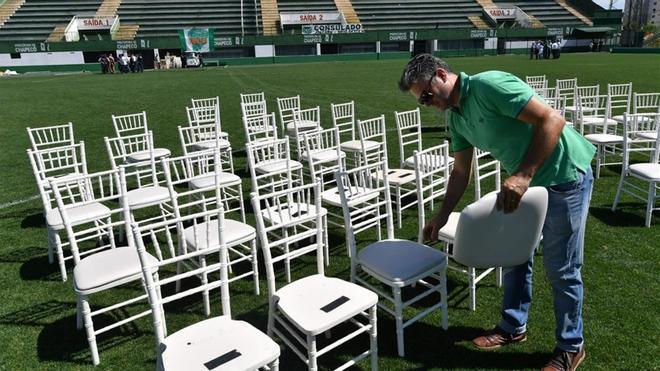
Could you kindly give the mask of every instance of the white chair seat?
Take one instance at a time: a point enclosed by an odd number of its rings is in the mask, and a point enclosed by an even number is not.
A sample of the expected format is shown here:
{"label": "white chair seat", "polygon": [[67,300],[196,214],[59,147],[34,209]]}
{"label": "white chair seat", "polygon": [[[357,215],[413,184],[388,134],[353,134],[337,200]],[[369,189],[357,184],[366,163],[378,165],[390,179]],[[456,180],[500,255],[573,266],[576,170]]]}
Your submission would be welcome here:
{"label": "white chair seat", "polygon": [[446,224],[439,230],[438,235],[439,239],[449,243],[453,243],[454,237],[455,239],[456,230],[460,216],[460,212],[452,212],[449,216]]}
{"label": "white chair seat", "polygon": [[[437,164],[437,166],[445,166],[443,156],[439,155],[426,154],[422,156],[423,158],[422,162],[429,164]],[[414,155],[409,157],[404,160],[404,165],[411,168],[415,168]],[[448,160],[449,164],[453,164],[454,158],[448,155]]]}
{"label": "white chair seat", "polygon": [[655,131],[651,131],[647,132],[641,132],[637,133],[637,137],[644,139],[652,140],[656,140],[657,138],[657,132]]}
{"label": "white chair seat", "polygon": [[623,137],[621,136],[609,134],[588,134],[584,136],[588,141],[594,144],[612,144],[623,143]]}
{"label": "white chair seat", "polygon": [[[202,141],[194,143],[192,147],[196,150],[201,151],[205,150],[214,149],[216,148],[216,141],[214,140],[205,140],[207,141]],[[230,142],[228,140],[222,139],[218,139],[217,144],[219,149],[225,149],[229,147],[230,147]]]}
{"label": "white chair seat", "polygon": [[660,164],[656,163],[640,163],[634,164],[629,166],[629,170],[632,174],[648,179],[656,181],[660,181]]}
{"label": "white chair seat", "polygon": [[[323,192],[321,194],[322,201],[334,206],[341,207],[341,201],[338,188],[334,187]],[[364,189],[360,189],[359,193],[363,193],[358,197],[352,198],[348,203],[348,207],[353,206],[357,204],[371,200],[378,197],[379,192],[375,190],[372,192],[365,192]],[[356,186],[351,186],[346,192],[347,195],[358,193],[358,189]]]}
{"label": "white chair seat", "polygon": [[[332,162],[337,160],[337,151],[330,149],[325,150],[315,151],[311,153],[311,157],[315,162],[319,163]],[[304,161],[308,161],[308,152],[304,152],[301,157]],[[345,158],[346,154],[340,151],[339,156],[341,158]]]}
{"label": "white chair seat", "polygon": [[[577,112],[578,108],[574,105],[570,105],[565,107],[565,111],[572,112]],[[592,112],[596,109],[589,107],[582,107],[582,111],[585,112]]]}
{"label": "white chair seat", "polygon": [[[378,300],[377,295],[373,292],[357,285],[340,279],[318,275],[312,275],[293,282],[276,291],[273,298],[277,303],[280,312],[306,334],[317,335],[351,318],[375,305]],[[349,299],[340,304],[343,298]]]}
{"label": "white chair seat", "polygon": [[402,283],[423,275],[427,276],[429,271],[438,270],[447,263],[446,255],[441,251],[412,241],[404,240],[382,240],[369,245],[363,249],[358,254],[358,261],[361,266],[370,272],[374,273],[388,281]]}
{"label": "white chair seat", "polygon": [[[141,151],[137,152],[131,154],[126,157],[127,162],[134,163],[138,162],[147,161],[151,159],[150,151]],[[169,157],[171,154],[170,150],[163,148],[153,148],[154,155],[154,159],[158,159],[162,158]]]}
{"label": "white chair seat", "polygon": [[128,200],[129,208],[141,208],[158,204],[170,198],[169,190],[165,187],[159,186],[151,186],[135,189],[127,192],[126,196]]}
{"label": "white chair seat", "polygon": [[[78,225],[82,224],[110,216],[110,209],[107,207],[99,203],[91,203],[83,205],[67,208],[67,217],[69,218],[69,222],[73,225]],[[49,227],[54,230],[60,230],[65,228],[58,208],[50,209],[46,214],[46,221]]]}
{"label": "white chair seat", "polygon": [[[114,287],[131,281],[142,278],[142,270],[138,254],[136,249],[132,247],[119,247],[93,254],[81,260],[74,268],[74,286],[76,291],[83,294],[89,294],[95,292],[104,290],[110,287]],[[155,257],[147,254],[149,265],[157,265],[158,261]]]}
{"label": "white chair seat", "polygon": [[[264,219],[275,224],[289,223],[293,219],[306,216],[310,213],[313,215],[317,214],[315,205],[300,203],[290,203],[281,207],[275,206],[260,210]],[[321,207],[321,215],[323,216],[327,215],[327,209]],[[278,212],[280,210],[285,211],[283,214]]]}
{"label": "white chair seat", "polygon": [[290,136],[294,136],[295,134],[295,129],[297,125],[298,131],[298,132],[302,132],[312,130],[319,128],[319,126],[317,122],[310,120],[301,120],[296,123],[292,122],[291,122],[286,125],[288,135]]}
{"label": "white chair seat", "polygon": [[226,316],[218,316],[193,324],[167,336],[161,345],[164,349],[161,354],[162,363],[164,370],[215,370],[255,370],[277,359],[280,354],[280,347],[265,334],[246,322],[233,320]]}
{"label": "white chair seat", "polygon": [[[362,145],[360,140],[349,140],[351,141],[341,142],[340,149],[347,152],[358,152],[362,150]],[[366,151],[371,150],[379,147],[379,143],[375,141],[366,140],[365,143]]]}
{"label": "white chair seat", "polygon": [[591,125],[602,126],[606,124],[614,126],[618,123],[617,122],[609,117],[606,121],[604,118],[600,117],[584,117],[582,121],[583,125]]}
{"label": "white chair seat", "polygon": [[[203,188],[214,187],[216,179],[214,174],[210,175],[201,175],[194,178],[190,182],[190,189],[201,189]],[[240,184],[241,182],[240,177],[232,173],[226,172],[221,172],[219,175],[219,185],[224,186]]]}
{"label": "white chair seat", "polygon": [[[389,184],[394,185],[402,185],[410,183],[415,182],[416,176],[414,170],[402,169],[388,169],[387,177]],[[383,179],[382,170],[380,170],[370,176],[375,179]]]}
{"label": "white chair seat", "polygon": [[[255,167],[255,171],[262,174],[274,174],[284,172],[287,170],[287,160],[279,160],[281,161],[276,161],[263,164],[257,164]],[[290,160],[289,165],[292,171],[301,169],[303,165],[299,162],[294,160]]]}
{"label": "white chair seat", "polygon": [[[208,223],[202,223],[189,227],[184,230],[185,239],[188,246],[195,249],[204,249],[208,247],[209,242],[213,248],[219,245],[218,220],[212,220]],[[225,239],[228,246],[232,246],[252,240],[256,237],[256,230],[250,225],[230,219],[225,219]],[[207,225],[211,230],[207,239]],[[197,237],[199,244],[195,241],[195,237]]]}
{"label": "white chair seat", "polygon": [[[624,122],[623,115],[616,115],[612,117],[613,120],[619,123],[623,123]],[[642,116],[643,117],[639,117],[640,122],[641,122],[645,123],[650,121],[650,118]]]}

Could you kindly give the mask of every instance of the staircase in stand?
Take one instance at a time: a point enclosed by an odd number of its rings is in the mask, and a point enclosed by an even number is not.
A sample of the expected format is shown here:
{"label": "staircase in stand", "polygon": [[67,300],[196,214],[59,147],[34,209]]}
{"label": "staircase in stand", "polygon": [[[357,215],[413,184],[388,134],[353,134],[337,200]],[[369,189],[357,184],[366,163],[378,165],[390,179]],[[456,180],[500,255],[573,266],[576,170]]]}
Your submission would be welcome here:
{"label": "staircase in stand", "polygon": [[6,0],[0,7],[0,28],[25,2],[25,0]]}
{"label": "staircase in stand", "polygon": [[65,30],[67,26],[56,26],[48,37],[45,41],[48,42],[59,42],[63,40],[65,34]]}
{"label": "staircase in stand", "polygon": [[113,35],[113,40],[133,40],[135,37],[139,29],[139,25],[133,24],[120,24],[118,29]]}
{"label": "staircase in stand", "polygon": [[266,36],[278,35],[278,28],[279,12],[277,2],[277,0],[261,0],[261,13],[263,33]]}
{"label": "staircase in stand", "polygon": [[579,11],[572,6],[565,0],[555,0],[556,2],[566,10],[586,24],[590,26],[593,26],[593,22]]}
{"label": "staircase in stand", "polygon": [[117,10],[121,4],[121,0],[104,0],[103,2],[98,9],[96,13],[97,18],[98,17],[109,16],[115,16],[117,11]]}
{"label": "staircase in stand", "polygon": [[359,17],[355,11],[352,4],[350,0],[334,0],[338,10],[344,15],[346,22],[351,24],[360,23]]}
{"label": "staircase in stand", "polygon": [[477,29],[487,29],[491,28],[488,23],[484,20],[482,16],[468,16],[469,19]]}

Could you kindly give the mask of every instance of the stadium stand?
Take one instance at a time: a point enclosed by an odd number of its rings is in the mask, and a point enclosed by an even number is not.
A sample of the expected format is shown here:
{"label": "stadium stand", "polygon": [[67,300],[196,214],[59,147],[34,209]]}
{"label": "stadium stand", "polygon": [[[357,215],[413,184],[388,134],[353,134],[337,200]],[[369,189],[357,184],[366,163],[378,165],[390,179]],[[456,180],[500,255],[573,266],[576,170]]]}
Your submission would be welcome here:
{"label": "stadium stand", "polygon": [[180,0],[163,0],[159,1],[141,0],[123,0],[117,12],[122,23],[139,24],[138,37],[177,36],[177,29],[193,27],[204,27],[215,28],[215,35],[239,35],[243,33],[247,35],[254,35],[257,31],[257,15],[258,9],[248,2],[244,2],[243,13],[243,24],[241,24],[241,3],[233,0],[196,0],[192,1]]}
{"label": "stadium stand", "polygon": [[[534,17],[547,26],[560,25],[572,25],[570,24],[582,25],[590,21],[576,10],[562,0],[524,0],[520,1],[516,1],[514,4],[529,15]],[[497,3],[500,5],[510,4],[511,3]],[[574,11],[569,11],[567,7],[573,10]],[[561,3],[565,4],[566,6],[561,5]],[[578,13],[580,17],[576,16]]]}
{"label": "stadium stand", "polygon": [[263,34],[267,36],[276,35],[278,31],[279,12],[277,0],[260,0],[259,3],[262,25]]}
{"label": "stadium stand", "polygon": [[16,12],[25,1],[26,0],[7,0],[3,2],[0,0],[0,27]]}
{"label": "stadium stand", "polygon": [[0,29],[0,41],[15,40],[35,40],[42,41],[46,40],[53,31],[56,26],[60,26],[65,27],[69,23],[73,16],[81,14],[94,14],[101,4],[101,0],[73,0],[67,1],[45,0],[36,0],[32,1],[28,0],[12,15]]}
{"label": "stadium stand", "polygon": [[334,0],[335,4],[338,10],[343,13],[347,23],[360,23],[360,20],[350,0]]}
{"label": "stadium stand", "polygon": [[337,12],[338,10],[336,5],[333,0],[298,1],[296,0],[277,0],[278,6],[280,12],[316,12],[314,11],[323,12]]}
{"label": "stadium stand", "polygon": [[353,6],[366,31],[410,30],[412,25],[417,29],[460,27],[471,28],[473,24],[468,17],[473,16],[479,16],[483,13],[481,6],[474,0],[461,0],[457,1],[441,0],[414,0],[403,2],[396,0],[352,0]]}

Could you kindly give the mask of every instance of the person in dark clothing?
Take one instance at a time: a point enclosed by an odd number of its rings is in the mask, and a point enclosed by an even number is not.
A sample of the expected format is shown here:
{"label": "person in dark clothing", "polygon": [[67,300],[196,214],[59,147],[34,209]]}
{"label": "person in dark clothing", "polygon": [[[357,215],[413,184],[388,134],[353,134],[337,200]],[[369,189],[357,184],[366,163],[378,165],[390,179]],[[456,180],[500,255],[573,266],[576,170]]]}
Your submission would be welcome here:
{"label": "person in dark clothing", "polygon": [[136,64],[137,72],[141,73],[144,71],[144,67],[143,58],[141,54],[138,54]]}
{"label": "person in dark clothing", "polygon": [[533,59],[535,54],[536,54],[536,42],[534,41],[533,40],[530,49],[530,60],[532,60]]}
{"label": "person in dark clothing", "polygon": [[103,74],[107,74],[108,72],[108,63],[109,63],[106,55],[104,53],[98,60],[101,65],[102,72]]}

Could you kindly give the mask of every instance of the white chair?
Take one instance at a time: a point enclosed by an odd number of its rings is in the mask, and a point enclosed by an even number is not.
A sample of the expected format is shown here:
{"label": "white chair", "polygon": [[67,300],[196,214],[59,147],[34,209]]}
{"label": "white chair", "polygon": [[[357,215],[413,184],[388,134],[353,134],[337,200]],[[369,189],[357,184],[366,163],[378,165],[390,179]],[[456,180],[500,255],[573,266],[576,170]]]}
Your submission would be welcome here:
{"label": "white chair", "polygon": [[[146,112],[144,111],[140,113],[116,116],[117,115],[112,115],[112,119],[115,130],[116,136],[120,138],[127,137],[131,138],[140,135],[144,135],[149,133],[147,122]],[[154,148],[154,154],[157,159],[168,157],[171,153],[167,148]],[[146,156],[146,153],[133,153],[126,159],[135,162],[144,160],[144,158],[137,159],[132,157]]]}
{"label": "white chair", "polygon": [[[290,97],[282,98],[277,98],[278,109],[278,113],[281,127],[286,128],[293,122],[294,116],[294,112],[301,109],[300,95]],[[283,134],[284,136],[287,130],[283,130]]]}
{"label": "white chair", "polygon": [[491,193],[464,208],[460,215],[456,229],[456,235],[454,245],[454,260],[464,265],[485,269],[493,266],[512,267],[523,264],[529,260],[539,242],[546,215],[548,204],[548,191],[543,187],[530,187],[523,196],[518,207],[514,212],[507,214],[496,209],[497,193]]}
{"label": "white chair", "polygon": [[[362,155],[363,163],[366,164],[388,160],[388,156],[386,132],[385,119],[383,114],[382,116],[372,119],[366,120],[358,120],[358,128],[359,136],[362,142]],[[414,200],[404,205],[402,200],[415,194],[415,174],[414,170],[401,168],[389,169],[388,170],[385,176],[388,180],[389,186],[393,188],[396,208],[397,222],[398,229],[402,227],[402,214],[403,210],[415,205]],[[368,142],[373,142],[378,143],[378,147],[369,148]],[[380,180],[384,177],[380,174],[373,174]]]}
{"label": "white chair", "polygon": [[[623,143],[623,137],[617,134],[617,122],[610,118],[609,97],[606,95],[598,95],[594,96],[582,96],[578,97],[578,105],[579,109],[578,114],[580,131],[588,141],[597,147],[596,158],[596,166],[595,177],[599,179],[601,167],[609,165],[622,164],[618,161],[612,162],[607,162],[608,156],[621,156],[621,151],[620,147]],[[590,134],[584,134],[584,126],[590,126]],[[584,111],[583,107],[589,107],[588,111]]]}
{"label": "white chair", "polygon": [[261,193],[262,189],[269,188],[271,192],[288,187],[292,184],[302,184],[303,178],[303,165],[299,162],[291,159],[288,138],[255,142],[246,144],[246,150],[251,178],[252,192]]}
{"label": "white chair", "polygon": [[321,130],[320,121],[320,107],[317,106],[313,108],[295,111],[293,115],[293,121],[285,127],[282,130],[292,143],[291,147],[297,154],[297,159],[301,159],[303,152],[302,146],[303,142],[302,133]]}
{"label": "white chair", "polygon": [[[163,177],[162,162],[156,161],[151,132],[146,134],[115,138],[105,138],[106,146],[113,170],[124,169],[116,180],[117,186],[125,190],[128,206],[132,217],[137,210],[158,205],[159,215],[154,217],[148,216],[140,222],[149,222],[150,218],[166,218],[171,212],[170,196]],[[127,161],[127,165],[122,165],[123,159],[127,158],[127,154],[134,153],[139,149],[140,156],[139,161]]]}
{"label": "white chair", "polygon": [[561,97],[565,96],[567,98],[567,102],[566,111],[568,112],[577,111],[576,93],[577,85],[577,78],[570,79],[557,79],[555,86],[555,97]]}
{"label": "white chair", "polygon": [[[302,153],[300,159],[308,163],[309,167],[310,179],[313,180],[319,178],[321,179],[322,192],[325,191],[325,186],[334,184],[334,172],[341,169],[345,168],[345,161],[346,155],[340,148],[339,129],[333,128],[314,131],[302,132],[302,143]],[[332,179],[327,180],[329,174]]]}
{"label": "white chair", "polygon": [[277,127],[275,119],[275,113],[267,114],[251,116],[246,116],[244,115],[242,120],[246,139],[247,139],[246,143],[251,143],[261,141],[265,141],[277,139]]}
{"label": "white chair", "polygon": [[[360,162],[360,158],[362,151],[360,139],[356,139],[355,120],[355,106],[354,101],[338,104],[331,104],[331,110],[333,123],[333,127],[338,129],[340,137],[341,146],[340,148],[343,152],[348,154],[347,160],[352,167],[358,166]],[[366,143],[370,146],[375,147],[379,144],[375,143]]]}
{"label": "white chair", "polygon": [[[115,178],[125,170],[121,169],[83,175],[75,178],[51,180],[51,188],[57,202],[59,213],[59,221],[66,231],[75,266],[73,272],[73,284],[77,299],[76,321],[78,329],[85,328],[93,363],[99,365],[99,357],[96,336],[142,317],[149,315],[150,309],[129,316],[100,328],[96,327],[92,317],[134,305],[148,298],[143,294],[106,307],[91,310],[89,296],[129,283],[140,282],[142,278],[140,264],[132,236],[129,232],[127,246],[118,246],[114,232],[120,229],[130,231],[129,221],[130,217],[127,205],[126,195],[123,189],[115,186]],[[153,257],[146,255],[145,260],[156,261]]]}
{"label": "white chair", "polygon": [[566,117],[566,113],[565,109],[566,105],[566,97],[555,97],[551,98],[544,98],[544,101],[552,108],[563,117],[565,118],[565,123],[567,126],[574,127],[573,121],[569,121]]}
{"label": "white chair", "polygon": [[220,101],[218,96],[214,97],[206,98],[200,98],[196,99],[191,97],[191,102],[192,108],[213,108],[217,113],[218,111],[217,117],[219,118],[220,105]]}
{"label": "white chair", "polygon": [[161,159],[169,156],[169,151],[166,153],[154,147],[153,138],[153,134],[149,131],[145,133],[132,135],[126,135],[113,138],[104,137],[106,148],[111,159],[112,166],[118,166],[124,164],[132,164],[149,160],[152,154],[155,159]]}
{"label": "white chair", "polygon": [[204,124],[192,126],[178,126],[179,136],[182,148],[183,154],[186,155],[199,151],[216,150],[220,152],[221,156],[221,161],[229,167],[231,172],[234,170],[232,149],[226,133],[220,132],[217,124]]}
{"label": "white chair", "polygon": [[71,179],[88,173],[86,159],[84,141],[78,144],[70,145],[39,150],[27,150],[35,179],[44,208],[43,212],[46,222],[48,241],[48,253],[49,263],[53,263],[56,254],[62,280],[67,281],[66,262],[73,257],[64,255],[64,248],[68,243],[62,241],[59,233],[64,229],[52,191],[50,181],[58,179]]}
{"label": "white chair", "polygon": [[660,93],[633,93],[633,100],[632,113],[656,113],[660,104]]}
{"label": "white chair", "polygon": [[[448,145],[446,142],[441,145],[416,153],[416,181],[419,223],[418,232],[418,242],[423,243],[423,228],[426,223],[426,204],[433,210],[437,199],[445,195],[450,172],[449,167],[442,161],[436,159],[440,156],[448,156]],[[495,190],[491,193],[499,192],[501,180],[501,170],[499,161],[488,158],[490,153],[473,148],[472,167],[475,191],[475,201],[483,197],[483,183],[488,177],[493,177]],[[495,270],[496,276],[496,283],[499,288],[502,283],[502,268],[487,267],[478,275],[475,267],[471,266],[448,264],[448,268],[468,275],[469,307],[472,311],[476,310],[476,285],[489,274]],[[453,258],[453,250],[449,248],[455,243],[456,229],[460,215],[458,212],[451,212],[447,222],[438,232],[438,240],[444,242],[446,253]]]}
{"label": "white chair", "polygon": [[[348,242],[351,253],[351,262],[350,271],[351,281],[366,287],[393,304],[394,310],[388,305],[378,303],[382,309],[394,316],[396,324],[397,346],[399,356],[404,357],[404,329],[415,322],[439,309],[441,310],[441,322],[444,330],[448,326],[447,312],[446,275],[447,257],[443,252],[416,242],[395,239],[392,218],[392,213],[387,176],[375,180],[374,174],[387,174],[387,163],[382,161],[336,174],[340,192]],[[408,320],[404,322],[403,311],[433,293],[440,293],[440,300]],[[378,240],[358,250],[355,234],[368,230],[380,230],[385,220],[386,235],[384,240],[377,236]],[[426,289],[403,302],[402,289],[419,285]],[[377,287],[386,284],[392,291],[390,295]],[[379,195],[367,203],[362,200],[374,193]]]}
{"label": "white chair", "polygon": [[[249,276],[253,276],[255,294],[259,295],[258,276],[258,267],[255,229],[246,223],[241,184],[241,178],[223,168],[222,162],[217,151],[205,151],[168,159],[163,161],[163,167],[172,205],[174,218],[179,218],[185,215],[198,210],[206,210],[217,209],[217,203],[221,203],[225,214],[231,212],[238,212],[240,216],[239,220],[226,219],[227,231],[225,240],[231,260],[230,267],[243,262],[250,262],[252,270],[245,271],[230,280],[230,282]],[[203,223],[198,223],[195,228],[190,227],[183,230],[183,235],[187,240],[187,246],[195,248],[204,248],[208,245],[197,243],[193,238],[196,233],[208,232],[211,239],[217,239],[215,233],[215,224],[208,225]]]}
{"label": "white chair", "polygon": [[63,125],[48,126],[35,128],[27,127],[27,130],[31,145],[31,149],[35,151],[40,150],[57,147],[75,145],[73,126],[71,122],[68,123]]}
{"label": "white chair", "polygon": [[547,88],[534,88],[535,92],[541,96],[543,98],[547,99],[549,98],[553,98],[557,97],[556,94],[557,93],[555,88],[549,88],[545,87]]}
{"label": "white chair", "polygon": [[[400,167],[414,169],[414,160],[413,151],[420,151],[423,149],[422,138],[421,123],[420,108],[414,110],[399,112],[394,111],[397,125],[397,132],[399,139]],[[450,155],[448,158],[450,167],[454,160]],[[443,157],[438,159],[444,160],[446,158]]]}
{"label": "white chair", "polygon": [[[265,334],[246,322],[231,319],[228,268],[228,249],[226,241],[231,227],[225,223],[222,207],[143,226],[133,225],[142,274],[151,306],[156,342],[157,370],[207,369],[220,370],[252,370],[259,369],[278,370],[279,346]],[[167,325],[167,312],[163,306],[203,292],[208,301],[208,292],[219,287],[223,315],[199,321],[168,334]],[[186,238],[182,238],[184,225],[202,223],[211,224],[211,218],[216,218],[213,233],[196,233],[193,240],[207,247],[200,249],[186,245]],[[169,236],[161,237],[168,244],[161,247],[158,236],[169,230],[177,230],[180,244],[174,247]],[[181,272],[180,265],[192,261],[202,262],[197,268]],[[158,255],[157,261],[147,251],[145,241],[151,241],[151,247]],[[181,290],[178,283],[186,278],[187,283],[185,290]],[[206,307],[206,316],[210,315],[210,308]]]}
{"label": "white chair", "polygon": [[[624,114],[623,159],[623,163],[621,175],[611,211],[616,211],[622,192],[646,203],[645,227],[650,227],[653,211],[660,210],[660,206],[655,206],[660,197],[660,110],[653,113]],[[649,152],[652,159],[648,162],[631,164],[631,154]],[[649,183],[646,189],[636,183],[640,182]]]}
{"label": "white chair", "polygon": [[[377,339],[376,328],[377,294],[351,283],[324,275],[324,241],[322,227],[322,214],[316,211],[321,210],[320,183],[311,184],[292,188],[260,197],[255,192],[251,196],[266,267],[269,296],[268,335],[277,335],[307,366],[309,370],[318,371],[318,358],[340,345],[362,334],[368,334],[370,342],[370,348],[336,369],[345,370],[360,360],[370,357],[372,370],[377,370]],[[277,290],[274,264],[286,259],[316,253],[317,274],[298,279]],[[325,332],[327,336],[332,329],[343,324],[354,326],[355,330],[319,349],[316,338]],[[287,207],[292,203],[314,205],[306,212],[294,211]],[[272,251],[286,244],[296,248],[275,257]],[[284,228],[289,231],[287,239],[281,239],[279,232]],[[264,218],[262,210],[267,210],[278,217]]]}
{"label": "white chair", "polygon": [[618,114],[614,115],[614,111],[621,112],[632,113],[631,109],[632,107],[632,82],[622,84],[608,84],[608,94],[610,101],[610,108],[612,111],[611,118],[619,123],[623,123],[623,114]]}
{"label": "white chair", "polygon": [[537,75],[535,76],[526,76],[525,79],[526,83],[535,90],[538,89],[544,89],[548,88],[548,81],[546,77],[546,75]]}

